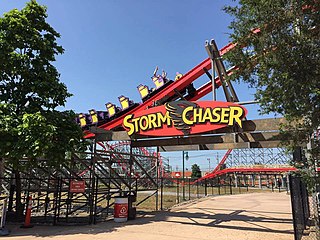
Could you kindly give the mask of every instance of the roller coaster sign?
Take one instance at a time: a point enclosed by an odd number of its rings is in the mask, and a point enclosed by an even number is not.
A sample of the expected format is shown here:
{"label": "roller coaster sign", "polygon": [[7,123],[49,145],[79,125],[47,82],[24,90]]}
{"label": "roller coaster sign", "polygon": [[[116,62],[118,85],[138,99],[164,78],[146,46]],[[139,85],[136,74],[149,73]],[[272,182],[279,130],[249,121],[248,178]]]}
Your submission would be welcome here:
{"label": "roller coaster sign", "polygon": [[246,116],[247,110],[242,106],[235,103],[214,101],[201,101],[197,102],[181,101],[177,101],[173,102],[169,102],[164,105],[144,110],[134,114],[129,114],[124,118],[123,125],[129,136],[134,134],[152,136],[174,136],[198,134],[237,124],[242,128],[242,119]]}

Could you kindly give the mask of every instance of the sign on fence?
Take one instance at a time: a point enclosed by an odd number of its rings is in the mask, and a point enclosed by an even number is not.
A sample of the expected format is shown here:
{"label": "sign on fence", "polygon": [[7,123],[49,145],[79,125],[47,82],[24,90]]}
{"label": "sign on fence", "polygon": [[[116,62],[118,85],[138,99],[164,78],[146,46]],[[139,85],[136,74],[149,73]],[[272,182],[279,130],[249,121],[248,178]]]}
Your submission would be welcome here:
{"label": "sign on fence", "polygon": [[85,191],[85,181],[79,181],[71,180],[70,183],[70,192],[75,193],[84,193]]}

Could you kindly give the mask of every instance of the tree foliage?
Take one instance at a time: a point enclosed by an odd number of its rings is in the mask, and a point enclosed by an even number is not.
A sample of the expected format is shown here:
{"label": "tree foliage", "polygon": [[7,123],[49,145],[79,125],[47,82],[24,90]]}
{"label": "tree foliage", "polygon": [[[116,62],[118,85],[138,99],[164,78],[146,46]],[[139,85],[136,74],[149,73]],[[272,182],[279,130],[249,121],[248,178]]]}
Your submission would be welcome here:
{"label": "tree foliage", "polygon": [[[290,0],[278,1],[266,0],[262,1],[248,0],[240,0],[236,6],[225,7],[225,11],[234,18],[230,26],[232,31],[231,38],[238,45],[227,56],[227,60],[232,64],[239,67],[231,78],[236,79],[241,79],[257,89],[255,97],[260,103],[262,113],[278,113],[282,115],[288,120],[289,124],[282,129],[285,138],[294,140],[292,147],[306,143],[310,140],[313,133],[320,125],[320,42],[319,19],[320,2],[313,0]],[[314,160],[319,157],[319,147],[316,142],[311,151],[311,161],[309,165],[314,167]]]}
{"label": "tree foliage", "polygon": [[195,164],[194,163],[191,167],[192,171],[191,177],[194,178],[200,178],[201,176],[201,171],[199,165]]}
{"label": "tree foliage", "polygon": [[74,121],[75,114],[71,111],[57,112],[56,108],[65,104],[67,98],[71,96],[64,84],[59,81],[59,72],[52,63],[56,60],[56,55],[64,53],[64,49],[56,42],[60,35],[46,21],[47,16],[46,7],[40,5],[34,0],[30,0],[22,10],[14,9],[3,15],[0,19],[0,147],[0,158],[8,159],[17,167],[17,160],[26,157],[32,160],[38,157],[45,157],[50,159],[54,162],[64,159],[66,151],[70,151],[80,144],[82,135],[81,129]]}

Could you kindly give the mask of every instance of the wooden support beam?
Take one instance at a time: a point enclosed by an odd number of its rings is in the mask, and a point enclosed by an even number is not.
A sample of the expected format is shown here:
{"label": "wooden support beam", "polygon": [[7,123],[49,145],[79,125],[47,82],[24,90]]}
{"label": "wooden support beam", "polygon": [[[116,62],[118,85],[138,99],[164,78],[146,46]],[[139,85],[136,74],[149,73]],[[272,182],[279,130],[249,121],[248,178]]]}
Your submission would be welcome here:
{"label": "wooden support beam", "polygon": [[[222,135],[207,136],[179,137],[164,139],[148,139],[132,141],[132,147],[145,147],[166,146],[190,145],[203,145],[223,143],[241,143],[266,141],[270,141],[279,140],[279,132],[260,132],[258,133],[229,133]],[[235,136],[239,135],[239,137]]]}
{"label": "wooden support beam", "polygon": [[280,143],[279,130],[279,125],[285,123],[285,118],[270,118],[268,119],[247,120],[242,122],[242,128],[236,127],[227,127],[208,133],[200,135],[194,135],[178,137],[157,137],[135,136],[131,139],[125,131],[101,131],[96,128],[92,129],[96,134],[96,141],[111,141],[132,140],[132,147],[160,147],[160,151],[170,151],[193,150],[217,150],[239,148],[269,148],[278,147]]}

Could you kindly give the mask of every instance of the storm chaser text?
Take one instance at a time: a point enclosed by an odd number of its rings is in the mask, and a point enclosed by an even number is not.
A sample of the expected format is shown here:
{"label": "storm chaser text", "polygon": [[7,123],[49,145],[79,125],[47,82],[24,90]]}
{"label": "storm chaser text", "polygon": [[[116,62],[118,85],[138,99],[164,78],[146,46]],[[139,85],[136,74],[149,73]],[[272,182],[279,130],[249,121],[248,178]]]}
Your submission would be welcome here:
{"label": "storm chaser text", "polygon": [[[241,107],[237,106],[209,108],[197,108],[190,106],[184,109],[181,116],[182,120],[186,125],[193,126],[196,124],[205,124],[208,122],[215,124],[221,124],[234,125],[236,122],[241,128],[242,126],[241,118],[244,114],[244,111]],[[159,112],[142,116],[136,117],[132,114],[127,115],[124,119],[123,125],[127,130],[129,136],[135,133],[142,131],[149,131],[149,130],[161,128],[166,124],[168,128],[173,126],[172,121],[167,111],[165,115]]]}

